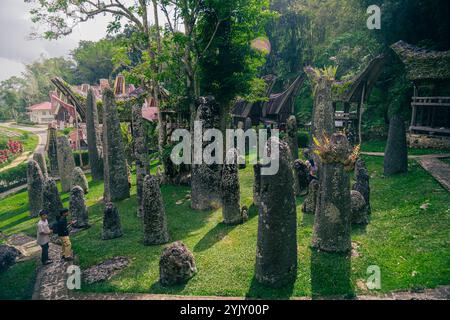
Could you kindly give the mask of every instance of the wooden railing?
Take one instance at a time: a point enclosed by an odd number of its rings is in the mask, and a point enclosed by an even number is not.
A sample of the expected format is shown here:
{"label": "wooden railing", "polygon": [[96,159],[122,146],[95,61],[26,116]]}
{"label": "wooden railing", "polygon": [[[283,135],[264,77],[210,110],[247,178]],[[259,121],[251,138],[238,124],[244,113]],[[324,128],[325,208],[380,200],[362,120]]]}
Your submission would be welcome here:
{"label": "wooden railing", "polygon": [[440,107],[450,107],[450,97],[414,97],[413,96],[411,105],[414,107],[414,106],[418,106],[433,107],[433,106]]}

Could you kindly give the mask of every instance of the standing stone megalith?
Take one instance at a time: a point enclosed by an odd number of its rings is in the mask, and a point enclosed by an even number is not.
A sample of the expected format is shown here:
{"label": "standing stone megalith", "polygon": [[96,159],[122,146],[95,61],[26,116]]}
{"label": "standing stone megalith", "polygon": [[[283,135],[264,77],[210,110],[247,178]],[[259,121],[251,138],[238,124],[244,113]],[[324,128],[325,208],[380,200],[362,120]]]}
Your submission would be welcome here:
{"label": "standing stone megalith", "polygon": [[114,203],[106,203],[103,216],[102,240],[108,240],[118,238],[122,236],[123,234],[122,230],[120,217],[118,209]]}
{"label": "standing stone megalith", "polygon": [[390,120],[389,131],[384,160],[384,173],[386,176],[393,175],[399,173],[406,173],[408,169],[408,155],[406,137],[406,131],[403,119],[398,115],[394,115]]}
{"label": "standing stone megalith", "polygon": [[318,192],[319,188],[319,184],[318,180],[313,179],[310,183],[308,189],[308,193],[303,203],[302,208],[302,212],[306,214],[315,214],[317,197]]}
{"label": "standing stone megalith", "polygon": [[367,213],[371,215],[370,194],[370,176],[367,168],[365,163],[363,159],[359,158],[356,162],[355,167],[355,176],[356,182],[351,189],[357,191],[364,197],[366,203]]}
{"label": "standing stone megalith", "polygon": [[47,166],[44,153],[37,152],[33,154],[33,160],[37,162],[38,163],[45,181],[47,178],[48,180],[48,173]]}
{"label": "standing stone megalith", "polygon": [[148,149],[146,140],[146,136],[142,114],[142,108],[139,104],[135,104],[132,108],[133,129],[134,147],[135,156],[136,162],[136,173],[137,195],[138,208],[137,215],[142,218],[143,214],[142,205],[143,185],[144,179],[146,175],[150,172],[149,168],[148,153]]}
{"label": "standing stone megalith", "polygon": [[88,147],[89,160],[89,164],[91,169],[92,179],[95,181],[101,181],[103,178],[103,167],[101,135],[99,126],[99,122],[97,105],[96,98],[91,87],[87,92],[86,109],[86,127]]}
{"label": "standing stone megalith", "polygon": [[124,146],[118,113],[113,92],[109,89],[105,89],[103,92],[103,150],[104,172],[104,198],[106,202],[115,201],[119,201],[130,197],[130,189],[128,181],[126,157],[125,155]]}
{"label": "standing stone megalith", "polygon": [[47,131],[47,143],[46,148],[47,152],[47,156],[49,159],[49,173],[51,177],[57,177],[59,174],[59,172],[57,154],[57,135],[56,128],[50,126]]}
{"label": "standing stone megalith", "polygon": [[45,180],[41,171],[39,164],[35,160],[30,160],[27,165],[27,184],[30,214],[31,217],[37,217],[39,213],[43,208],[43,193]]}
{"label": "standing stone megalith", "polygon": [[353,190],[351,190],[351,220],[352,224],[361,225],[367,225],[369,222],[369,217],[367,209],[366,202],[364,198],[360,192]]}
{"label": "standing stone megalith", "polygon": [[168,232],[166,215],[162,196],[159,183],[156,177],[149,175],[147,175],[144,180],[143,189],[143,214],[144,236],[144,245],[156,245],[166,243],[169,241],[169,234]]}
{"label": "standing stone megalith", "polygon": [[312,242],[312,247],[328,252],[348,252],[351,248],[351,209],[350,186],[350,176],[346,169],[352,151],[346,136],[342,134],[334,134],[330,139],[329,143],[324,145],[320,153],[322,164],[319,174],[319,193],[317,199]]}
{"label": "standing stone megalith", "polygon": [[72,186],[77,186],[81,187],[85,195],[86,194],[89,192],[89,187],[87,179],[83,171],[80,167],[76,167],[73,172],[72,177]]}
{"label": "standing stone megalith", "polygon": [[54,223],[61,210],[63,209],[63,205],[59,194],[55,180],[49,179],[44,183],[43,202],[43,209],[48,212],[48,220],[50,224]]}
{"label": "standing stone megalith", "polygon": [[[203,162],[202,164],[192,164],[191,185],[192,192],[191,193],[191,207],[195,210],[205,210],[218,207],[221,203],[220,186],[221,177],[220,174],[220,165],[216,164],[208,165]],[[219,128],[219,107],[214,98],[215,97],[202,97],[200,100],[200,105],[197,111],[196,121],[201,121],[203,132],[209,129],[215,128]],[[204,142],[203,147],[207,146],[208,142]]]}
{"label": "standing stone megalith", "polygon": [[83,189],[79,186],[75,185],[72,189],[70,194],[69,207],[70,212],[75,222],[73,226],[80,229],[89,227],[88,210],[85,202],[84,193]]}
{"label": "standing stone megalith", "polygon": [[304,194],[308,189],[308,183],[309,171],[307,165],[301,160],[298,159],[294,161],[294,168],[296,176],[297,176],[298,188],[300,194]]}
{"label": "standing stone megalith", "polygon": [[62,192],[69,192],[72,186],[72,175],[75,168],[75,162],[71,148],[67,136],[58,136],[57,139],[57,154],[59,173],[61,181]]}
{"label": "standing stone megalith", "polygon": [[254,174],[253,193],[253,201],[255,206],[259,207],[260,203],[260,199],[261,181],[261,165],[262,164],[258,163],[253,166]]}
{"label": "standing stone megalith", "polygon": [[296,117],[292,115],[288,119],[286,125],[286,135],[285,139],[291,151],[292,157],[294,161],[299,158],[298,157],[299,150],[298,143],[298,133],[297,122]]}
{"label": "standing stone megalith", "polygon": [[235,225],[243,222],[243,219],[240,206],[240,187],[238,167],[237,162],[238,158],[238,154],[236,149],[230,149],[227,153],[226,160],[226,164],[224,164],[222,172],[222,207],[223,223],[230,225]]}
{"label": "standing stone megalith", "polygon": [[[293,171],[289,146],[285,143],[279,141],[277,137],[273,137],[268,141],[268,155],[272,155],[274,161],[279,160],[279,169],[277,174],[273,175],[261,175],[261,187],[258,228],[255,276],[259,282],[272,287],[280,287],[294,282],[297,274],[297,220],[295,196],[293,186]],[[276,149],[270,149],[270,140],[274,146],[279,146],[279,157],[276,157]]]}

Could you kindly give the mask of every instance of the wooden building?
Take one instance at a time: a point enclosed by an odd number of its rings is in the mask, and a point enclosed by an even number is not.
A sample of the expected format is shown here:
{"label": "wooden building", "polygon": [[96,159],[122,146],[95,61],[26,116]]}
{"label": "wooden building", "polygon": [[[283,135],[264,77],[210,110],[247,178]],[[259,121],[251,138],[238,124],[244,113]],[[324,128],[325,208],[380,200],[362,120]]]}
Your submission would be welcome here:
{"label": "wooden building", "polygon": [[414,93],[411,104],[412,114],[408,138],[409,144],[413,147],[425,148],[430,147],[435,148],[450,149],[450,51],[432,51],[419,48],[406,43],[402,41],[400,41],[391,46],[404,64],[408,79],[414,84]]}

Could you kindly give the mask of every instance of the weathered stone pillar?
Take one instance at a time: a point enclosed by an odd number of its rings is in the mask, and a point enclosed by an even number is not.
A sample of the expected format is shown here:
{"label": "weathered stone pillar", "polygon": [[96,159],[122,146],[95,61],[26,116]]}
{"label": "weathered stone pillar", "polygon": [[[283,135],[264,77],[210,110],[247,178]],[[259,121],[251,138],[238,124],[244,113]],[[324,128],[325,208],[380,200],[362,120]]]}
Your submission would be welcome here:
{"label": "weathered stone pillar", "polygon": [[298,159],[294,161],[294,168],[296,176],[297,176],[298,188],[300,194],[304,194],[307,191],[308,187],[308,180],[309,172],[307,167],[305,163],[301,160]]}
{"label": "weathered stone pillar", "polygon": [[106,203],[103,216],[103,220],[102,239],[107,240],[118,238],[122,236],[123,234],[122,230],[120,217],[118,209],[114,203]]}
{"label": "weathered stone pillar", "polygon": [[169,234],[168,232],[166,215],[162,196],[157,178],[149,175],[147,175],[144,180],[143,189],[143,213],[144,235],[144,245],[156,245],[166,243],[169,241]]}
{"label": "weathered stone pillar", "polygon": [[75,185],[72,189],[70,194],[69,207],[70,212],[72,216],[75,221],[74,227],[79,229],[84,228],[89,228],[88,210],[85,201],[83,189],[79,186]]}
{"label": "weathered stone pillar", "polygon": [[350,180],[349,173],[344,169],[352,152],[345,134],[334,134],[327,145],[324,141],[323,149],[319,150],[322,163],[321,169],[319,173],[319,181],[320,185],[316,208],[312,244],[313,247],[327,252],[346,252],[351,250],[351,213]]}
{"label": "weathered stone pillar", "polygon": [[226,163],[223,167],[222,174],[222,212],[224,223],[230,225],[234,225],[239,224],[243,222],[243,218],[241,213],[240,204],[240,188],[238,167],[237,162],[238,158],[238,154],[236,149],[232,149],[227,152]]}
{"label": "weathered stone pillar", "polygon": [[130,189],[128,181],[127,168],[124,146],[118,113],[113,92],[109,89],[105,89],[103,92],[103,132],[104,136],[103,140],[104,182],[105,187],[104,196],[106,202],[115,201],[119,201],[130,197]]}
{"label": "weathered stone pillar", "polygon": [[39,213],[43,208],[43,193],[45,180],[41,171],[39,164],[35,160],[30,160],[27,165],[27,184],[30,214],[31,217],[37,217]]}
{"label": "weathered stone pillar", "polygon": [[61,136],[57,138],[57,150],[58,150],[57,154],[59,173],[61,181],[62,192],[69,192],[72,186],[72,174],[75,168],[75,162],[71,148],[67,136]]}
{"label": "weathered stone pillar", "polygon": [[351,193],[351,218],[352,224],[361,225],[367,225],[369,222],[369,217],[365,200],[361,193],[357,192],[359,191],[352,190]]}
{"label": "weathered stone pillar", "polygon": [[299,150],[298,145],[298,134],[297,121],[295,116],[290,116],[287,121],[286,128],[286,135],[285,139],[291,151],[292,157],[294,161],[298,159],[298,154]]}
{"label": "weathered stone pillar", "polygon": [[76,167],[73,172],[72,179],[72,186],[77,186],[81,187],[85,195],[86,194],[89,192],[89,187],[87,179],[83,171],[80,167]]}
{"label": "weathered stone pillar", "polygon": [[302,206],[302,212],[306,214],[315,214],[317,197],[319,188],[319,182],[316,180],[312,180],[309,185],[308,190],[308,194],[306,197]]}
{"label": "weathered stone pillar", "polygon": [[49,179],[44,183],[43,202],[43,209],[48,212],[48,220],[50,224],[54,223],[56,221],[56,217],[58,216],[60,211],[64,208],[59,194],[55,180]]}
{"label": "weathered stone pillar", "polygon": [[351,189],[361,193],[364,198],[366,203],[367,213],[371,215],[370,194],[370,176],[365,163],[363,159],[359,158],[356,162],[355,169],[355,174],[356,182]]}
{"label": "weathered stone pillar", "polygon": [[[221,203],[220,186],[220,182],[221,178],[220,173],[220,165],[208,165],[203,163],[199,165],[197,164],[192,164],[191,185],[192,192],[191,193],[191,207],[195,210],[205,210],[218,207]],[[215,101],[214,97],[203,97],[197,112],[197,121],[202,121],[203,132],[212,128],[219,129],[219,106]],[[209,143],[204,143],[205,147]]]}
{"label": "weathered stone pillar", "polygon": [[98,111],[97,106],[96,98],[92,89],[93,88],[89,88],[87,96],[86,117],[86,123],[87,137],[89,158],[89,162],[91,170],[92,178],[95,181],[99,181],[103,179],[103,161],[102,157],[103,153],[102,149],[101,136],[99,125]]}
{"label": "weathered stone pillar", "polygon": [[260,199],[261,181],[261,165],[262,164],[258,163],[253,166],[254,174],[253,193],[253,201],[255,206],[259,207],[260,203]]}
{"label": "weathered stone pillar", "polygon": [[408,155],[406,139],[406,132],[404,122],[399,115],[395,115],[390,119],[389,132],[385,153],[384,162],[384,173],[386,176],[393,175],[399,173],[406,173],[408,170]]}
{"label": "weathered stone pillar", "polygon": [[57,177],[59,174],[58,162],[57,157],[57,136],[56,129],[52,127],[49,127],[47,131],[48,136],[46,149],[47,151],[47,155],[49,159],[49,164],[50,170],[49,174],[53,177]]}
{"label": "weathered stone pillar", "polygon": [[33,156],[33,160],[37,162],[41,170],[44,180],[48,179],[48,173],[47,166],[45,158],[45,155],[42,153],[34,153]]}
{"label": "weathered stone pillar", "polygon": [[150,171],[148,157],[148,150],[146,142],[146,136],[142,114],[142,107],[137,104],[132,107],[133,126],[134,148],[136,163],[137,197],[138,207],[137,216],[142,217],[143,215],[142,206],[143,184],[145,176],[149,174]]}
{"label": "weathered stone pillar", "polygon": [[[297,274],[297,238],[296,234],[297,226],[296,205],[293,187],[293,171],[289,147],[286,143],[280,141],[276,138],[272,137],[267,144],[270,146],[270,141],[279,146],[279,172],[275,175],[261,175],[261,203],[259,209],[259,214],[255,277],[259,282],[270,286],[278,287],[295,282]],[[273,153],[269,146],[268,155]]]}

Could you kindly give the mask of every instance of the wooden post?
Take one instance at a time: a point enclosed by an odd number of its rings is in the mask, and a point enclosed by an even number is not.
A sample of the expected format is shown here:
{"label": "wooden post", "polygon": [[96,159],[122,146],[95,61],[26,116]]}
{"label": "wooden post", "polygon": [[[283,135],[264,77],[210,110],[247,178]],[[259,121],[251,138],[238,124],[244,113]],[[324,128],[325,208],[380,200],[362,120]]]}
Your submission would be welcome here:
{"label": "wooden post", "polygon": [[362,142],[362,132],[361,134],[362,128],[362,117],[364,109],[364,103],[366,87],[366,86],[365,82],[362,89],[361,103],[360,101],[359,109],[358,126],[358,133],[359,143],[361,146]]}

